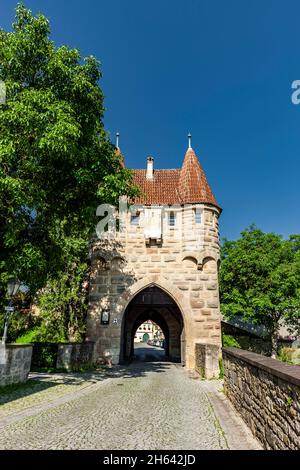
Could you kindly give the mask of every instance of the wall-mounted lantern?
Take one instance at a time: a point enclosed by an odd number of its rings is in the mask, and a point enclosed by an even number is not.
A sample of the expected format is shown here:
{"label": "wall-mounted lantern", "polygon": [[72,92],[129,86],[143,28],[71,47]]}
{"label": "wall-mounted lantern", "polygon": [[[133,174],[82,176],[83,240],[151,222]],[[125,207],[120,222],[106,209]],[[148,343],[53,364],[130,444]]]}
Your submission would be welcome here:
{"label": "wall-mounted lantern", "polygon": [[108,309],[104,309],[103,311],[102,309],[101,316],[101,324],[104,325],[108,325],[110,321],[110,310]]}

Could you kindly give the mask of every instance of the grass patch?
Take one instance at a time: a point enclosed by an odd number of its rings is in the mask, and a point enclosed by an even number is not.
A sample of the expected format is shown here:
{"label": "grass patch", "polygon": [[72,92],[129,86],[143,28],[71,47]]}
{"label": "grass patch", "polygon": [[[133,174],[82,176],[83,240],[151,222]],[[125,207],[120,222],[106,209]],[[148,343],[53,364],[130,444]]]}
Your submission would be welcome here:
{"label": "grass patch", "polygon": [[4,404],[17,399],[25,397],[30,395],[44,390],[57,385],[57,383],[34,380],[30,379],[26,382],[16,384],[12,384],[0,387],[0,404]]}
{"label": "grass patch", "polygon": [[18,391],[21,390],[31,389],[40,383],[42,383],[40,381],[30,380],[28,380],[28,381],[16,384],[12,384],[4,386],[0,386],[0,396],[1,396],[13,393]]}
{"label": "grass patch", "polygon": [[24,344],[33,343],[36,339],[37,333],[37,329],[33,329],[31,330],[30,330],[25,333],[17,338],[15,342],[17,344]]}

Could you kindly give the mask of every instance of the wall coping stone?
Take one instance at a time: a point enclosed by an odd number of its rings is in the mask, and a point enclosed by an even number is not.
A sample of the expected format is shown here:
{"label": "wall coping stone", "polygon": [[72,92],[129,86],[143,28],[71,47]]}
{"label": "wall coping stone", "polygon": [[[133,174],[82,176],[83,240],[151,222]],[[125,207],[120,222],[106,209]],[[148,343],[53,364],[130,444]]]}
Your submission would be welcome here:
{"label": "wall coping stone", "polygon": [[63,345],[76,345],[89,344],[93,344],[96,342],[94,341],[84,341],[82,342],[67,342],[53,343],[50,344],[57,344],[58,346]]}
{"label": "wall coping stone", "polygon": [[300,387],[300,366],[287,364],[275,359],[255,353],[237,348],[233,347],[228,347],[226,348],[222,348],[222,352],[242,360],[254,366],[295,385]]}
{"label": "wall coping stone", "polygon": [[6,344],[6,347],[21,347],[26,346],[24,347],[33,346],[37,344],[40,345],[40,344],[45,345],[49,344],[50,345],[73,345],[90,344],[90,343],[94,344],[96,342],[94,341],[73,342],[55,342],[41,341],[37,341],[35,342],[23,344],[19,343],[14,343]]}
{"label": "wall coping stone", "polygon": [[33,344],[31,343],[21,344],[15,343],[17,344],[13,343],[8,343],[10,344],[5,344],[5,348],[8,349],[13,349],[24,348],[33,347]]}

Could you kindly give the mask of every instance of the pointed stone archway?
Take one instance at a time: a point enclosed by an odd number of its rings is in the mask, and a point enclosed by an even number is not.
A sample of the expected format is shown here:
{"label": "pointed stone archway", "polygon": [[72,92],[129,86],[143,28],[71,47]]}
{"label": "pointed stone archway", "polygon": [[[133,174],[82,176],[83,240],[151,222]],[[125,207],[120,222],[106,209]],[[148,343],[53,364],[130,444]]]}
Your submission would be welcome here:
{"label": "pointed stone archway", "polygon": [[138,326],[147,320],[151,320],[161,328],[165,337],[165,351],[167,359],[171,361],[185,363],[185,352],[181,345],[182,340],[184,336],[184,324],[182,315],[178,306],[172,297],[156,285],[152,285],[142,290],[134,296],[127,306],[123,318],[121,344],[120,363],[132,359],[134,354],[134,337]]}
{"label": "pointed stone archway", "polygon": [[[115,306],[115,311],[121,321],[120,342],[120,352],[119,359],[123,361],[125,356],[124,349],[124,340],[125,316],[127,313],[127,309],[130,303],[138,294],[147,289],[155,287],[159,289],[169,297],[177,307],[181,315],[177,314],[177,318],[181,316],[181,322],[182,328],[180,342],[180,352],[176,353],[177,359],[180,357],[181,362],[189,368],[194,368],[194,342],[190,340],[193,338],[191,324],[193,320],[192,311],[189,304],[182,291],[175,286],[164,277],[155,275],[156,276],[148,276],[136,282],[132,285],[120,296],[116,305]],[[162,329],[166,331],[166,336],[168,335],[166,326],[163,323],[163,316],[156,315],[157,323]],[[147,309],[149,311],[149,305]],[[161,325],[165,327],[163,329]]]}

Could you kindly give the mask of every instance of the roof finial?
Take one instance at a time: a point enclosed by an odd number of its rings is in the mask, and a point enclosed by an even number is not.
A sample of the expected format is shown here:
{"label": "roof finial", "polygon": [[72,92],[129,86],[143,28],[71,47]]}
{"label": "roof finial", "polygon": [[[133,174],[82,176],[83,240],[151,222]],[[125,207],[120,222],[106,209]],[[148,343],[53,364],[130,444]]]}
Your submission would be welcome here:
{"label": "roof finial", "polygon": [[188,138],[188,148],[191,149],[192,148],[191,145],[191,140],[192,136],[190,132],[189,131]]}
{"label": "roof finial", "polygon": [[120,135],[118,131],[116,134],[116,147],[119,148],[119,139]]}

